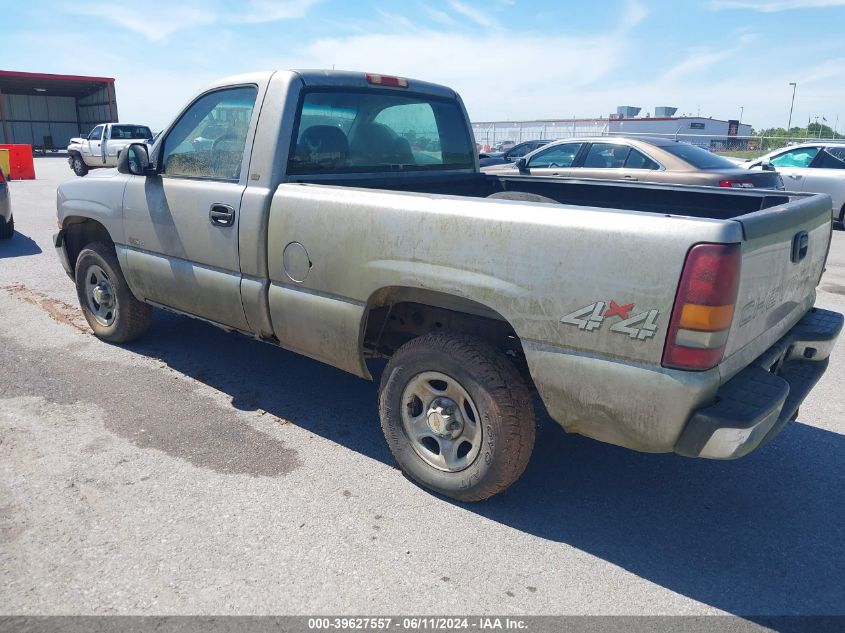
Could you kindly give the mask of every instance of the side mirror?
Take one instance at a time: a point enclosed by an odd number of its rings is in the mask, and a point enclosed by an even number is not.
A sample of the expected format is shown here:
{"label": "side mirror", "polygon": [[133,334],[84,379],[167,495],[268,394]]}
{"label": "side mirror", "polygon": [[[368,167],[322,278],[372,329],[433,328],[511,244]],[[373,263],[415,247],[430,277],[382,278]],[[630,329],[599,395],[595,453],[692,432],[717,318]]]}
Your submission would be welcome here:
{"label": "side mirror", "polygon": [[760,166],[763,171],[776,171],[776,169],[771,163],[769,160],[765,160],[761,162]]}
{"label": "side mirror", "polygon": [[526,174],[530,173],[527,165],[527,161],[525,158],[521,158],[516,161],[516,166],[520,174]]}
{"label": "side mirror", "polygon": [[150,162],[148,151],[146,145],[139,143],[133,143],[121,151],[117,164],[117,168],[120,173],[144,176],[150,176],[156,173]]}

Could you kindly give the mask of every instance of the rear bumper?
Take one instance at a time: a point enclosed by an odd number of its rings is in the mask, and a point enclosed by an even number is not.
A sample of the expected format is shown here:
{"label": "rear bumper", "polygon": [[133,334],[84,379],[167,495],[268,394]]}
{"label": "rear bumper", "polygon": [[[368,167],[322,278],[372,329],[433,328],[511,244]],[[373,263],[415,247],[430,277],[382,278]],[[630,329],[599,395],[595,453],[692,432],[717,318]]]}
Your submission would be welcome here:
{"label": "rear bumper", "polygon": [[813,308],[780,340],[750,365],[718,389],[713,404],[696,410],[684,428],[675,446],[675,452],[686,456],[716,459],[733,459],[747,454],[769,440],[780,432],[787,422],[796,418],[799,406],[827,368],[829,354],[843,326],[843,315],[835,312]]}

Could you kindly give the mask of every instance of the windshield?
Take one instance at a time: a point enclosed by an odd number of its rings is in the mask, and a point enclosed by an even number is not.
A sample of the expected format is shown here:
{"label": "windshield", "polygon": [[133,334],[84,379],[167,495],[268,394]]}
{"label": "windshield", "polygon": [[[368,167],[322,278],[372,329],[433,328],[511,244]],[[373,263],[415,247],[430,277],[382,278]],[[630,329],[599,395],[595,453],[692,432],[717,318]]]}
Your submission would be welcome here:
{"label": "windshield", "polygon": [[147,126],[123,125],[113,125],[111,131],[111,139],[148,139],[152,137],[152,132]]}
{"label": "windshield", "polygon": [[289,160],[288,172],[292,174],[319,173],[344,173],[397,170],[408,171],[471,169],[475,166],[475,149],[462,111],[456,101],[427,96],[373,90],[341,91],[312,91],[305,95],[296,128],[295,140]]}
{"label": "windshield", "polygon": [[723,157],[696,146],[684,143],[672,143],[674,144],[660,146],[662,149],[688,163],[694,167],[700,169],[734,169],[738,166]]}

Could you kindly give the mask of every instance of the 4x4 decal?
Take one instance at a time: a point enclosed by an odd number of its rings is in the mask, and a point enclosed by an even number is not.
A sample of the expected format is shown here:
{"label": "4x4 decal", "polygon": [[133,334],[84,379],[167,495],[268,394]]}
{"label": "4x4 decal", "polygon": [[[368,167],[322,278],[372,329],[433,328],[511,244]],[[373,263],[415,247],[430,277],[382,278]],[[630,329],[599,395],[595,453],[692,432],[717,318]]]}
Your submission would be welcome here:
{"label": "4x4 decal", "polygon": [[618,317],[622,320],[617,321],[610,327],[610,331],[628,335],[631,339],[645,340],[653,336],[657,329],[657,319],[659,315],[659,311],[655,309],[645,311],[629,316],[631,311],[635,308],[634,304],[625,304],[621,305],[612,300],[608,304],[602,301],[596,302],[578,309],[560,318],[561,323],[577,326],[580,330],[592,331],[600,328],[607,318]]}

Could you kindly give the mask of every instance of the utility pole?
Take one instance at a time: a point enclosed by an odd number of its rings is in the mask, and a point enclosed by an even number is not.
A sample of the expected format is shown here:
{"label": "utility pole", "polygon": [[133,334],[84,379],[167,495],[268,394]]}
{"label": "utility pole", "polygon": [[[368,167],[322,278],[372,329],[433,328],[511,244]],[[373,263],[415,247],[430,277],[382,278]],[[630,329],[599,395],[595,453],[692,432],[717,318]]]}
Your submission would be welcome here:
{"label": "utility pole", "polygon": [[791,127],[791,121],[793,112],[795,96],[796,91],[797,87],[797,82],[790,82],[789,85],[793,86],[793,91],[791,104],[790,109],[789,120],[787,128],[787,135]]}

